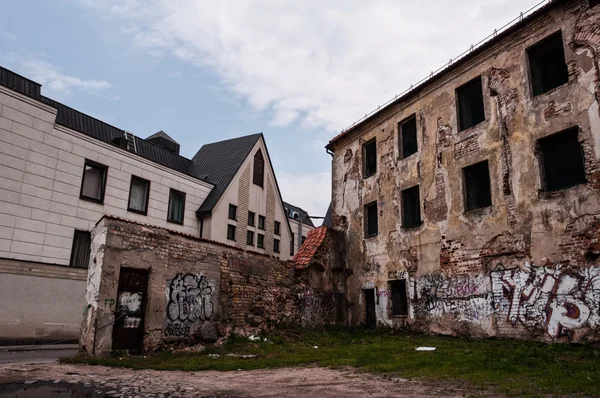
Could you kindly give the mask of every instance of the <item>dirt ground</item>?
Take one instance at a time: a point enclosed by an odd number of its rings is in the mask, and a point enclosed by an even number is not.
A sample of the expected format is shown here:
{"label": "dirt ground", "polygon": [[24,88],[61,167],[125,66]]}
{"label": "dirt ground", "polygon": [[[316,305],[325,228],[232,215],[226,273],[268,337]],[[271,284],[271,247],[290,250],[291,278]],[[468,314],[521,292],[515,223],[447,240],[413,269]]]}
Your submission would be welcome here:
{"label": "dirt ground", "polygon": [[55,363],[43,363],[25,364],[0,364],[0,388],[15,384],[47,382],[54,383],[68,383],[90,387],[109,396],[132,397],[320,397],[456,397],[493,396],[488,393],[449,384],[430,382],[421,382],[399,379],[388,379],[354,371],[350,369],[338,370],[323,368],[291,368],[268,370],[221,372],[214,371],[194,372],[138,370],[81,365],[66,365]]}

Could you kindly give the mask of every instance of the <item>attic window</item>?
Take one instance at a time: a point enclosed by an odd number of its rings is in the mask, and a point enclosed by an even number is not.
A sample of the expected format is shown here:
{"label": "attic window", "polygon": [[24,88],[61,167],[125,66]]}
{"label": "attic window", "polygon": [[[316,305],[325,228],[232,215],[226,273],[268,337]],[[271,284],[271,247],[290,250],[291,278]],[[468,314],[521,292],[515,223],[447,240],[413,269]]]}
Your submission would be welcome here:
{"label": "attic window", "polygon": [[404,159],[410,156],[418,151],[417,136],[417,127],[416,116],[414,115],[408,119],[404,121],[399,123],[398,128],[400,148],[401,157]]}
{"label": "attic window", "polygon": [[568,70],[565,59],[562,34],[560,31],[542,40],[527,50],[529,61],[531,79],[532,83],[533,95],[537,96],[545,93],[568,82]]}
{"label": "attic window", "polygon": [[420,200],[419,187],[418,185],[411,188],[402,191],[402,216],[403,226],[406,228],[413,228],[418,226],[422,223],[421,219],[420,210]]}
{"label": "attic window", "polygon": [[376,140],[372,139],[363,145],[362,153],[363,157],[363,178],[369,177],[376,173],[377,169],[377,161]]}
{"label": "attic window", "polygon": [[467,212],[476,209],[488,207],[492,205],[488,161],[484,161],[463,169],[465,193],[465,208]]}
{"label": "attic window", "polygon": [[253,182],[256,185],[263,187],[264,185],[264,159],[261,151],[260,150],[255,154],[254,159]]}
{"label": "attic window", "polygon": [[370,237],[378,234],[378,215],[377,202],[375,201],[364,206],[364,233],[365,237]]}
{"label": "attic window", "polygon": [[547,191],[554,191],[585,183],[586,181],[583,154],[581,146],[578,140],[578,128],[577,127],[543,138],[538,141],[541,152],[541,159],[545,189]]}
{"label": "attic window", "polygon": [[456,92],[458,107],[459,131],[462,131],[472,127],[484,121],[485,117],[484,105],[483,100],[482,81],[480,75],[478,77],[458,88]]}

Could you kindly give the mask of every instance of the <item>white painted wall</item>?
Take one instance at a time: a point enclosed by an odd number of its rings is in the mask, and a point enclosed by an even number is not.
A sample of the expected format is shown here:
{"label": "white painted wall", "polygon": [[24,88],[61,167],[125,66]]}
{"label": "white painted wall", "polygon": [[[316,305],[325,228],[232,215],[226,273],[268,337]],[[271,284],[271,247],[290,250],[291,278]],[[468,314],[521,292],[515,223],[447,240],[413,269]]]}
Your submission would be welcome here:
{"label": "white painted wall", "polygon": [[[292,231],[294,235],[294,254],[297,253],[298,249],[299,249],[297,236],[298,238],[299,221],[295,219],[288,218]],[[302,224],[302,237],[306,237],[311,230],[315,228],[304,224]]]}

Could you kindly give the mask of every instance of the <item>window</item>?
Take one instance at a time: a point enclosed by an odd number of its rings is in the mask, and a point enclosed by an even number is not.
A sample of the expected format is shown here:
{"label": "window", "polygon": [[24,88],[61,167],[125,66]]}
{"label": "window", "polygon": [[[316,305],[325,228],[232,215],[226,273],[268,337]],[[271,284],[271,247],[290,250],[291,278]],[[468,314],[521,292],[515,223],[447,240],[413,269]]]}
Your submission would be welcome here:
{"label": "window", "polygon": [[295,237],[294,233],[291,234],[290,247],[290,256],[293,256],[294,254],[294,241]]}
{"label": "window", "polygon": [[274,239],[273,245],[273,249],[275,253],[279,253],[280,251],[280,240],[278,239]]}
{"label": "window", "polygon": [[305,244],[304,243],[306,239],[306,236],[303,236],[301,240],[301,244]]}
{"label": "window", "polygon": [[585,183],[586,179],[583,154],[581,146],[578,140],[578,128],[576,127],[565,131],[543,138],[538,141],[541,154],[541,167],[543,174],[544,187],[546,191],[554,191]]}
{"label": "window", "polygon": [[399,123],[398,127],[400,148],[400,154],[402,159],[406,158],[410,156],[418,151],[417,134],[417,125],[416,116],[414,115],[405,121]]}
{"label": "window", "polygon": [[406,228],[413,228],[419,226],[422,222],[420,212],[420,200],[419,187],[418,185],[411,188],[402,191],[402,216],[403,226]]}
{"label": "window", "polygon": [[377,167],[377,161],[376,144],[376,140],[372,138],[372,140],[364,144],[362,148],[363,164],[363,178],[369,177],[376,173]]}
{"label": "window", "polygon": [[600,5],[600,0],[589,0],[589,4],[590,8],[594,7],[598,5]]}
{"label": "window", "polygon": [[185,200],[186,194],[182,192],[172,189],[170,189],[168,209],[167,221],[183,225],[184,221]]}
{"label": "window", "polygon": [[231,220],[237,220],[237,206],[230,204],[229,205],[228,214],[228,218]]}
{"label": "window", "polygon": [[85,162],[80,195],[80,198],[83,199],[102,203],[104,199],[106,181],[107,167],[103,165],[87,160]]}
{"label": "window", "polygon": [[531,82],[534,96],[538,96],[564,84],[568,82],[568,69],[565,60],[562,35],[560,31],[544,39],[540,42],[527,50],[529,62]]}
{"label": "window", "polygon": [[490,181],[488,165],[488,161],[484,161],[463,169],[465,188],[465,207],[467,211],[491,206],[492,202],[491,197]]}
{"label": "window", "polygon": [[254,232],[252,231],[247,231],[247,245],[254,246]]}
{"label": "window", "polygon": [[281,223],[277,221],[275,221],[274,224],[274,234],[279,235],[280,235],[280,229]]}
{"label": "window", "polygon": [[258,228],[262,230],[265,230],[265,217],[260,215],[259,214],[258,221]]}
{"label": "window", "polygon": [[149,195],[150,181],[140,178],[141,177],[132,176],[131,178],[129,199],[128,206],[128,211],[139,213],[146,215],[147,214]]}
{"label": "window", "polygon": [[378,232],[378,221],[377,206],[377,202],[373,202],[368,204],[364,207],[364,230],[365,237],[375,236]]}
{"label": "window", "polygon": [[264,159],[261,151],[259,150],[255,155],[254,159],[253,182],[256,185],[263,187],[264,185]]}
{"label": "window", "polygon": [[257,247],[260,248],[264,248],[264,235],[260,234],[257,234]]}
{"label": "window", "polygon": [[485,120],[485,115],[483,99],[482,81],[480,76],[460,87],[456,91],[458,106],[458,111],[459,131],[463,131],[480,123]]}
{"label": "window", "polygon": [[391,281],[389,283],[391,294],[392,311],[392,315],[403,316],[408,315],[408,304],[406,290],[406,279]]}
{"label": "window", "polygon": [[256,213],[248,211],[248,225],[251,226],[255,226],[255,214]]}
{"label": "window", "polygon": [[91,248],[91,234],[87,231],[75,230],[74,233],[70,262],[70,266],[80,268],[88,268]]}
{"label": "window", "polygon": [[236,231],[236,227],[234,225],[228,224],[227,229],[227,239],[230,240],[235,240]]}

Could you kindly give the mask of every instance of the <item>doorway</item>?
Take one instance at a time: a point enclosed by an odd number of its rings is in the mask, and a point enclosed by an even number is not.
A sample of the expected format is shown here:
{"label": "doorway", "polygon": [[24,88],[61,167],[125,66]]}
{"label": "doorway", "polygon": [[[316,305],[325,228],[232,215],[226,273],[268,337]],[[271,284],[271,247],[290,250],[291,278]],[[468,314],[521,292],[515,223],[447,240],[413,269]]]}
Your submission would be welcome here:
{"label": "doorway", "polygon": [[369,328],[375,328],[376,326],[375,290],[376,289],[364,289],[363,292],[365,297],[366,319],[366,323]]}
{"label": "doorway", "polygon": [[117,304],[113,332],[113,350],[125,350],[135,354],[140,353],[142,348],[143,332],[143,324],[147,291],[148,277],[148,271],[141,270],[122,268],[120,272],[117,296]]}

